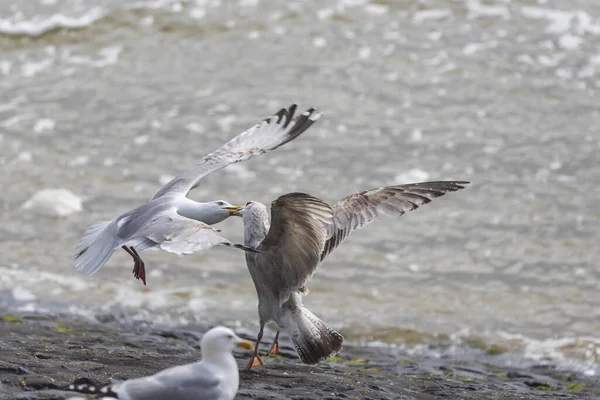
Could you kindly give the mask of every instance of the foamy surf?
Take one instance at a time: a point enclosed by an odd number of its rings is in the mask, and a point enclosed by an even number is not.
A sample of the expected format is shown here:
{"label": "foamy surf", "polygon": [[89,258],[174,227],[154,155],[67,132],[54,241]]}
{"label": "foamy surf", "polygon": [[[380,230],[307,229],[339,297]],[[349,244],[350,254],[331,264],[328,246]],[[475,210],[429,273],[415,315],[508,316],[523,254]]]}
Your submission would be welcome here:
{"label": "foamy surf", "polygon": [[0,19],[0,34],[12,36],[23,36],[38,37],[43,35],[48,32],[63,28],[68,29],[78,29],[87,27],[103,17],[106,13],[100,8],[94,7],[83,14],[75,17],[62,14],[56,14],[43,18],[38,17],[28,20],[16,20],[16,18]]}
{"label": "foamy surf", "polygon": [[40,215],[51,217],[66,217],[72,214],[83,211],[83,207],[81,198],[77,196],[69,190],[62,188],[47,188],[37,192],[28,200],[22,205],[22,208]]}

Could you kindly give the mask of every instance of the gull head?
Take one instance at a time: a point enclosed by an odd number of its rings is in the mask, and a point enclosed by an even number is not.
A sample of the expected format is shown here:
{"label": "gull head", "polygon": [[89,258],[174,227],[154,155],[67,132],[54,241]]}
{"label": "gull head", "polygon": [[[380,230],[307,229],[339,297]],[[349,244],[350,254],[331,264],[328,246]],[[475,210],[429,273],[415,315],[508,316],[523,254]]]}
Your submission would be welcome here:
{"label": "gull head", "polygon": [[262,215],[267,212],[265,205],[259,202],[255,201],[249,201],[239,210],[232,215],[243,217],[245,219],[249,217],[250,219],[254,216]]}
{"label": "gull head", "polygon": [[243,208],[243,206],[235,206],[223,200],[216,200],[204,204],[205,212],[213,217],[214,221],[209,222],[203,221],[203,222],[211,224],[217,223],[222,221],[235,214]]}
{"label": "gull head", "polygon": [[223,326],[218,326],[211,329],[204,334],[200,344],[204,358],[209,357],[214,354],[232,353],[235,347],[251,350],[253,350],[254,346],[250,341],[242,339],[235,334],[232,330]]}

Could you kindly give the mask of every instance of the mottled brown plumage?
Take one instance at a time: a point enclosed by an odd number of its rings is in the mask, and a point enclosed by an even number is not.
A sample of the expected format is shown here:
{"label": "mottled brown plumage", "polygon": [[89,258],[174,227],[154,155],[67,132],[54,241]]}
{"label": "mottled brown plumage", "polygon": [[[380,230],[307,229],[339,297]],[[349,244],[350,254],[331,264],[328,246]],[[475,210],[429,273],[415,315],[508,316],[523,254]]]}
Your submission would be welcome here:
{"label": "mottled brown plumage", "polygon": [[[430,182],[391,186],[354,193],[341,200],[332,207],[316,197],[303,193],[290,193],[277,198],[271,205],[271,223],[269,227],[267,207],[257,202],[250,202],[239,212],[244,218],[245,245],[258,249],[257,253],[246,253],[247,265],[256,288],[259,302],[260,329],[257,340],[256,351],[262,338],[264,325],[272,320],[282,329],[288,330],[302,361],[309,364],[317,363],[335,354],[341,349],[343,337],[303,306],[302,297],[307,294],[306,284],[322,260],[346,239],[353,231],[362,227],[383,213],[402,215],[446,193],[463,189],[468,182],[458,181]],[[256,352],[247,368],[261,363]],[[276,348],[276,340],[272,348]]]}

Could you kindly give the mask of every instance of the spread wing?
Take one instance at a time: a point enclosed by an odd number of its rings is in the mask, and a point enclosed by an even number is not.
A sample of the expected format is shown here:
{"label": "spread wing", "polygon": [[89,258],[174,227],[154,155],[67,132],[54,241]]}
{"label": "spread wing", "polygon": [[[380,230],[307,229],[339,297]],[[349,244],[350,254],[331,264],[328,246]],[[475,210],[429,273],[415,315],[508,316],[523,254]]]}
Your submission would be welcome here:
{"label": "spread wing", "polygon": [[223,396],[223,381],[203,363],[199,362],[197,363],[184,365],[167,369],[151,376],[130,380],[117,385],[113,385],[112,390],[118,394],[120,399],[122,397],[134,400],[204,400],[217,399]]}
{"label": "spread wing", "polygon": [[143,251],[149,248],[156,248],[180,255],[185,254],[189,254],[207,249],[217,245],[223,245],[253,252],[257,251],[238,244],[234,244],[219,234],[220,231],[205,223],[195,220],[187,218],[177,214],[175,207],[167,209],[156,215],[129,239],[125,244],[130,246],[134,246],[138,251]]}
{"label": "spread wing", "polygon": [[458,181],[440,181],[436,182],[429,182],[390,186],[355,193],[344,198],[333,206],[333,223],[330,227],[328,239],[321,255],[321,261],[338,246],[354,231],[361,228],[366,224],[372,221],[383,213],[402,216],[405,212],[414,210],[420,206],[428,203],[434,198],[442,196],[447,193],[462,189],[470,182]]}
{"label": "spread wing", "polygon": [[330,206],[318,198],[302,193],[288,193],[273,201],[271,207],[271,226],[266,236],[256,249],[261,252],[254,255],[255,261],[273,288],[280,293],[280,298],[285,300],[289,297],[289,293],[302,287],[315,270],[320,261],[320,256],[323,251],[327,237],[328,227],[332,222],[333,214]]}
{"label": "spread wing", "polygon": [[265,119],[260,123],[243,132],[215,151],[204,157],[201,163],[194,168],[184,172],[173,179],[157,192],[154,199],[167,194],[175,193],[184,195],[197,186],[199,181],[205,176],[234,163],[247,160],[255,156],[275,149],[300,135],[323,115],[312,107],[294,119],[294,114],[297,106],[293,104],[287,109],[282,109],[274,115]]}

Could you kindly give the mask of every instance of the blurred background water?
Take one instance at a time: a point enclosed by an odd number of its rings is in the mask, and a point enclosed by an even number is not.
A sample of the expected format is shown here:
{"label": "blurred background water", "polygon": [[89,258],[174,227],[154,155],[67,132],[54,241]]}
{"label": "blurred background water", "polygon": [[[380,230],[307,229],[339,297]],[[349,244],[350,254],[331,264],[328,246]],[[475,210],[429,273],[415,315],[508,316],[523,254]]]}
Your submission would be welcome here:
{"label": "blurred background water", "polygon": [[[225,199],[234,204],[254,200],[268,203],[285,192],[303,190],[332,202],[360,189],[427,180],[456,179],[473,181],[467,189],[448,195],[398,219],[380,219],[354,235],[324,263],[312,280],[306,305],[352,341],[393,344],[403,351],[490,359],[507,363],[552,362],[592,374],[600,372],[599,222],[600,174],[599,144],[600,112],[600,3],[594,0],[497,0],[337,0],[135,1],[47,0],[20,2],[0,0],[0,274],[1,304],[5,311],[58,309],[82,314],[119,313],[127,318],[177,324],[198,320],[232,323],[253,329],[257,328],[256,295],[241,252],[221,247],[187,257],[147,252],[148,287],[131,278],[131,257],[119,250],[96,276],[84,277],[72,269],[72,253],[87,224],[114,217],[148,200],[170,177],[196,164],[202,156],[279,108],[297,102],[302,109],[317,106],[326,116],[303,136],[276,151],[209,176],[190,196],[197,200]],[[22,207],[34,194],[46,188],[63,188],[75,193],[61,218]],[[232,218],[219,225],[229,239],[242,242],[242,219]]]}

